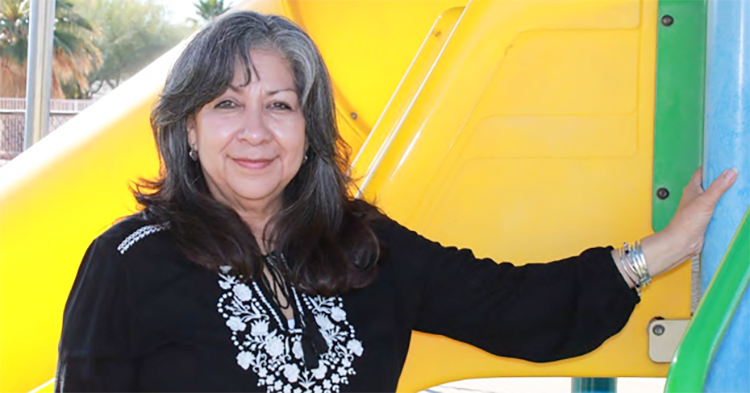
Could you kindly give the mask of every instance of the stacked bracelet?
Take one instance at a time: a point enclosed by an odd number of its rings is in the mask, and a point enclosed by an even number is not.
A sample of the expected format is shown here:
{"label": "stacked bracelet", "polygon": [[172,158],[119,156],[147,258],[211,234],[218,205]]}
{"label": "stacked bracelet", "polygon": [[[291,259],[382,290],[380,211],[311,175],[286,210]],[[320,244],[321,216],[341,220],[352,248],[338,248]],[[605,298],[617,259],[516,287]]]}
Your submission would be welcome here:
{"label": "stacked bracelet", "polygon": [[625,242],[619,251],[620,261],[629,279],[631,279],[638,294],[640,296],[643,289],[647,287],[651,281],[651,277],[648,271],[646,260],[642,250],[640,241],[636,241],[632,246],[629,243]]}

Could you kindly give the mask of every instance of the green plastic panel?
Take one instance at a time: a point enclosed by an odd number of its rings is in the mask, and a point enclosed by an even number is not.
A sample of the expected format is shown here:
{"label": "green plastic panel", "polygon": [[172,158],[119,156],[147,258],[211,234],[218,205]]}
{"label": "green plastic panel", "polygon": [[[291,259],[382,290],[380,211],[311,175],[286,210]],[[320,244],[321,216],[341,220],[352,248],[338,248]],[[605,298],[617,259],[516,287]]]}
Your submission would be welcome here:
{"label": "green plastic panel", "polygon": [[702,164],[705,75],[707,6],[706,0],[659,0],[659,7],[656,76],[653,187],[653,229],[657,232],[666,226],[676,210],[682,191],[694,172]]}

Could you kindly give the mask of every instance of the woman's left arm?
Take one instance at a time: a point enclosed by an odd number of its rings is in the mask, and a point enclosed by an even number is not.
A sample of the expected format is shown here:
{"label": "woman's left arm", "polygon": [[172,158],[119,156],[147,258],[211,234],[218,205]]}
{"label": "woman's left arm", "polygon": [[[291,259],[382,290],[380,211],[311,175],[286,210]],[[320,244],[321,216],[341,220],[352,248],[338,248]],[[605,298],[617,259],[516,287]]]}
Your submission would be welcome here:
{"label": "woman's left arm", "polygon": [[[626,323],[639,299],[628,276],[619,262],[619,253],[609,248],[598,247],[589,249],[579,255],[554,262],[519,266],[476,258],[470,250],[443,246],[427,239],[393,221],[384,220],[376,225],[379,236],[388,248],[387,260],[395,269],[395,284],[402,313],[410,320],[410,326],[415,330],[447,336],[476,346],[494,354],[539,362],[547,362],[578,356],[589,352],[620,331]],[[731,171],[703,192],[700,187],[700,173],[696,174],[687,187],[678,211],[668,228],[643,240],[643,249],[651,274],[656,275],[670,269],[700,250],[707,225],[717,201],[737,176]]]}
{"label": "woman's left arm", "polygon": [[[733,169],[727,170],[712,183],[706,191],[702,190],[702,171],[699,167],[684,190],[676,213],[666,228],[643,239],[642,248],[649,274],[654,277],[671,269],[701,252],[704,242],[706,229],[713,214],[716,205],[723,194],[730,188],[737,178],[737,172]],[[621,260],[620,250],[613,249],[612,256],[617,265],[618,269],[629,286],[633,287],[634,283],[621,263],[616,262]]]}

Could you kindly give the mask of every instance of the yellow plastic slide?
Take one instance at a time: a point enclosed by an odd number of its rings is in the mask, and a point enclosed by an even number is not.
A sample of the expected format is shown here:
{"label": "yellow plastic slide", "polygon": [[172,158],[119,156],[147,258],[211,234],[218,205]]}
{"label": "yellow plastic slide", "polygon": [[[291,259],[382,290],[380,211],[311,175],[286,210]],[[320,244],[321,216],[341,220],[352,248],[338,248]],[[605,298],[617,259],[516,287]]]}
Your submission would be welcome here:
{"label": "yellow plastic slide", "polygon": [[[550,260],[578,253],[588,246],[614,244],[651,233],[650,216],[656,27],[656,2],[635,0],[417,1],[389,1],[255,0],[238,7],[285,15],[303,26],[321,48],[335,84],[340,129],[355,153],[353,172],[358,176],[363,197],[375,201],[395,219],[441,243],[472,248],[478,255],[520,263]],[[0,393],[52,389],[63,307],[86,245],[115,220],[137,209],[127,187],[135,178],[155,176],[158,164],[147,116],[179,46],[0,170]],[[689,268],[682,267],[657,280],[623,332],[589,356],[542,365],[493,357],[466,345],[423,334],[415,334],[399,391],[415,391],[457,379],[494,376],[664,376],[668,367],[648,360],[646,327],[651,317],[689,318]]]}

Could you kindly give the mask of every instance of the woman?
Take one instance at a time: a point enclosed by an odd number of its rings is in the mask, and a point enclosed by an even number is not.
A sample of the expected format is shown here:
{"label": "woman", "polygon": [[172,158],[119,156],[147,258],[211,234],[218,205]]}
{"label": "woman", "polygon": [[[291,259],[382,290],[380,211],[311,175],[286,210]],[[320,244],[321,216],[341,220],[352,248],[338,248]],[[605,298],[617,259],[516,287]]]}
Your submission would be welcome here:
{"label": "woman", "polygon": [[336,131],[333,100],[326,68],[310,38],[292,23],[280,17],[244,12],[225,16],[199,33],[178,59],[152,114],[152,124],[163,164],[159,180],[141,183],[134,194],[145,210],[118,223],[95,240],[86,253],[65,309],[56,391],[251,391],[284,392],[394,391],[404,362],[412,329],[445,335],[499,355],[546,363],[587,353],[623,328],[649,279],[700,252],[706,227],[717,201],[737,175],[730,170],[703,193],[698,171],[686,188],[680,208],[667,229],[623,248],[591,248],[580,255],[552,263],[517,266],[475,258],[470,251],[442,247],[395,223],[368,203],[351,200],[342,143]]}

